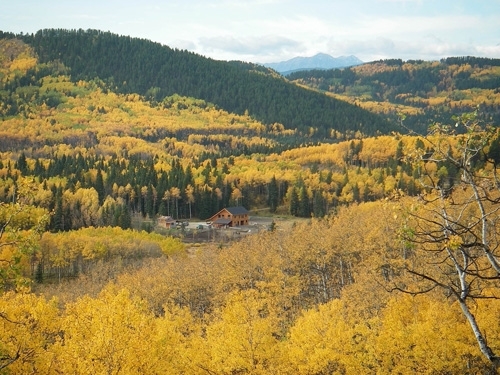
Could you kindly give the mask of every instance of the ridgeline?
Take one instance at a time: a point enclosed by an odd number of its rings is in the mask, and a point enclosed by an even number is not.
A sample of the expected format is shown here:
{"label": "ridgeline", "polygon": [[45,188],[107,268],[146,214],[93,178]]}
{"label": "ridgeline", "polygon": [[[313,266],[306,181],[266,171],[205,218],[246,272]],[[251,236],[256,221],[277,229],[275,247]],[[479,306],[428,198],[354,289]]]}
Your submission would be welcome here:
{"label": "ridgeline", "polygon": [[0,32],[0,37],[17,37],[33,47],[41,64],[60,60],[69,70],[73,81],[94,79],[98,77],[119,93],[138,93],[155,102],[174,94],[202,99],[232,113],[243,114],[247,111],[251,116],[267,125],[282,124],[287,129],[295,129],[300,133],[319,139],[329,139],[333,133],[351,136],[356,133],[368,136],[388,133],[396,127],[381,116],[340,100],[296,86],[266,67],[248,63],[216,61],[184,50],[179,50],[146,40],[94,30],[79,30],[45,29],[33,34],[16,35]]}

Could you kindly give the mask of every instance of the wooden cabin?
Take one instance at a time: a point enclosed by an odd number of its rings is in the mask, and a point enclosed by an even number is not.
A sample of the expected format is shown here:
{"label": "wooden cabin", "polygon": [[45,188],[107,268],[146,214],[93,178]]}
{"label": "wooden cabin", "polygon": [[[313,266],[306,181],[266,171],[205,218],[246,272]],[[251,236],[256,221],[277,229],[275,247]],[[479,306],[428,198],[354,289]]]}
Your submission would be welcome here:
{"label": "wooden cabin", "polygon": [[232,207],[224,208],[207,220],[212,223],[213,226],[218,228],[225,227],[235,227],[240,226],[249,225],[249,211],[241,206],[238,207]]}

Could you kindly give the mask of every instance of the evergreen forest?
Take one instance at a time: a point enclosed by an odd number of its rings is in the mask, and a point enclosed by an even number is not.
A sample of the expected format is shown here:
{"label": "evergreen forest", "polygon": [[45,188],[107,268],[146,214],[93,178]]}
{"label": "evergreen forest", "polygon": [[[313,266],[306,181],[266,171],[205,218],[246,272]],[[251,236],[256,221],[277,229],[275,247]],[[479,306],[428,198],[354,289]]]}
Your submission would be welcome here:
{"label": "evergreen forest", "polygon": [[500,59],[468,57],[450,57],[437,61],[403,60],[395,59],[376,61],[351,68],[322,71],[318,70],[291,73],[287,78],[295,83],[309,87],[332,96],[358,105],[375,113],[384,114],[387,119],[396,119],[403,112],[406,117],[405,122],[407,127],[419,133],[425,133],[429,124],[434,122],[447,123],[453,115],[471,111],[480,105],[482,117],[491,122],[498,123],[500,119]]}
{"label": "evergreen forest", "polygon": [[96,30],[76,30],[46,29],[31,35],[23,35],[22,40],[33,48],[42,63],[58,60],[71,70],[72,80],[99,78],[120,93],[137,93],[155,101],[174,94],[201,99],[213,103],[226,111],[242,115],[247,112],[256,119],[266,124],[279,123],[290,129],[295,129],[304,134],[314,131],[318,137],[327,138],[333,129],[342,132],[349,130],[372,136],[380,131],[384,133],[393,127],[390,122],[368,111],[359,109],[345,102],[288,84],[280,76],[260,66],[241,62],[224,62],[211,60],[187,51],[173,50],[166,46],[140,39],[121,36]]}
{"label": "evergreen forest", "polygon": [[[145,40],[96,31],[50,29],[31,34],[0,33],[0,374],[409,374],[497,374],[500,367],[500,214],[500,183],[497,173],[500,161],[499,104],[499,60],[469,57],[451,57],[438,62],[386,60],[340,70],[299,72],[286,77],[256,64],[216,61]],[[205,222],[223,208],[245,206],[254,222],[264,221],[272,225],[216,229]],[[161,217],[172,217],[176,227],[162,228]]]}

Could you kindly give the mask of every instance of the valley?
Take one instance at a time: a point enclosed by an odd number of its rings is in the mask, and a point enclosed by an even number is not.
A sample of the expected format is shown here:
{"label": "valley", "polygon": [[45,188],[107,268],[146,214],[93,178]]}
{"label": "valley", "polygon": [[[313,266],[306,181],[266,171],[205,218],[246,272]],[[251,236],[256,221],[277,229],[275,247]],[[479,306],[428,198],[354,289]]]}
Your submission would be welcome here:
{"label": "valley", "polygon": [[[50,29],[20,36],[0,31],[0,332],[0,374],[19,373],[264,374],[495,373],[499,367],[500,333],[498,328],[500,255],[498,165],[500,158],[498,59],[451,58],[438,62],[408,61],[380,61],[342,69],[297,72],[285,77],[263,66],[238,62],[219,62],[145,40],[96,31]],[[236,207],[238,219],[224,217],[218,228],[206,222],[221,210]]]}

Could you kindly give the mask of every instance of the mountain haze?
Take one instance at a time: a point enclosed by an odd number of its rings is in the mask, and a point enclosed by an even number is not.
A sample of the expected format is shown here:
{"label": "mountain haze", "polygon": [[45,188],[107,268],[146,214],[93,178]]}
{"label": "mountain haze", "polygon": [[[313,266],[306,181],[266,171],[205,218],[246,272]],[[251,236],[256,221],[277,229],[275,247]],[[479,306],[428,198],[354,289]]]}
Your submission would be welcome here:
{"label": "mountain haze", "polygon": [[290,73],[303,70],[324,69],[331,69],[348,67],[362,64],[364,62],[352,55],[348,56],[342,56],[335,58],[327,54],[319,53],[310,57],[296,57],[282,62],[262,64],[265,66],[273,69],[284,75],[290,74]]}

